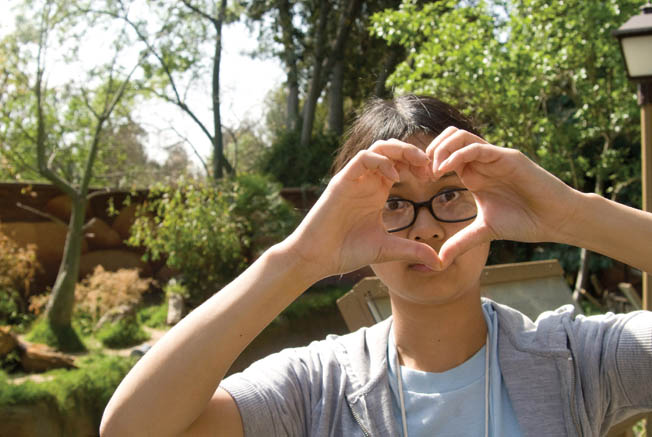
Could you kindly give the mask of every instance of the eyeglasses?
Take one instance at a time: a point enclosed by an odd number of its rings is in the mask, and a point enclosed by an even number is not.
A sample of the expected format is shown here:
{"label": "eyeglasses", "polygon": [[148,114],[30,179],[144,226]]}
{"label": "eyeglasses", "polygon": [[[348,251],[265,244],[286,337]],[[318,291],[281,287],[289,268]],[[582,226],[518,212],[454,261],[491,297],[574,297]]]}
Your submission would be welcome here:
{"label": "eyeglasses", "polygon": [[396,197],[389,198],[386,202],[382,212],[382,217],[383,223],[387,232],[396,232],[407,228],[411,226],[415,223],[419,209],[423,207],[427,208],[434,218],[441,222],[453,223],[470,220],[476,217],[477,213],[477,208],[475,200],[470,192],[465,188],[454,188],[435,194],[430,200],[423,202],[417,202]]}

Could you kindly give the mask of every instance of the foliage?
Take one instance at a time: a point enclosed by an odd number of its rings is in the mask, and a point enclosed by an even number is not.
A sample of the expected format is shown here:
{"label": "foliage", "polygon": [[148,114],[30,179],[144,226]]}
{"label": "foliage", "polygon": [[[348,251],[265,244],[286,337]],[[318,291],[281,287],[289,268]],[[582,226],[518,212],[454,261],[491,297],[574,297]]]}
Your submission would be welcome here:
{"label": "foliage", "polygon": [[75,297],[76,301],[75,310],[75,317],[87,317],[93,325],[110,309],[123,305],[135,306],[141,302],[143,293],[148,291],[153,281],[151,278],[140,278],[138,269],[120,269],[116,272],[105,271],[103,267],[98,264],[93,273],[78,283],[75,289]]}
{"label": "foliage", "polygon": [[307,185],[322,185],[327,176],[340,140],[337,136],[326,133],[318,133],[314,135],[309,147],[302,147],[300,143],[300,131],[286,131],[279,133],[273,142],[271,147],[266,150],[260,162],[260,170],[274,177],[286,187],[299,187]]}
{"label": "foliage", "polygon": [[143,330],[141,325],[136,317],[127,317],[112,323],[106,323],[97,331],[96,336],[105,346],[112,348],[123,348],[133,346],[141,343],[149,339],[149,335]]}
{"label": "foliage", "polygon": [[336,300],[350,290],[350,287],[328,286],[330,287],[320,288],[314,287],[304,293],[292,303],[281,313],[279,317],[290,319],[299,319],[304,318],[319,312],[330,311],[335,307]]}
{"label": "foliage", "polygon": [[291,209],[280,196],[278,186],[263,176],[245,174],[213,184],[182,179],[177,187],[158,187],[150,192],[150,199],[142,208],[140,217],[135,221],[128,244],[146,247],[146,257],[156,260],[165,258],[168,266],[180,273],[180,281],[190,291],[190,305],[197,305],[235,277],[263,250],[287,235],[295,223],[295,217]]}
{"label": "foliage", "polygon": [[187,287],[180,282],[173,278],[163,287],[166,296],[169,296],[171,294],[175,294],[180,296],[183,298],[189,298],[189,292]]}
{"label": "foliage", "polygon": [[60,369],[49,371],[43,374],[45,381],[38,383],[31,381],[27,381],[20,384],[11,384],[4,372],[0,371],[0,409],[16,405],[26,405],[44,402],[65,414],[73,414],[79,410],[90,411],[98,429],[103,410],[120,382],[135,363],[135,359],[99,354],[92,354],[86,357],[79,358],[76,363],[79,369],[67,370]]}
{"label": "foliage", "polygon": [[611,0],[594,4],[579,1],[553,2],[542,0],[521,0],[508,3],[498,0],[477,1],[467,6],[458,6],[456,1],[448,0],[420,6],[406,0],[398,11],[386,11],[373,17],[373,32],[391,44],[399,44],[411,51],[408,60],[399,66],[388,82],[398,90],[433,94],[464,110],[479,122],[490,141],[520,149],[576,188],[602,194],[612,192],[637,179],[638,169],[635,146],[638,142],[637,109],[633,87],[626,78],[617,43],[610,34],[627,17],[634,14],[639,2]]}
{"label": "foliage", "polygon": [[0,325],[4,324],[21,325],[29,321],[27,314],[27,302],[30,296],[32,283],[36,274],[41,268],[36,258],[35,246],[31,245],[25,248],[21,247],[14,241],[3,233],[0,225]]}

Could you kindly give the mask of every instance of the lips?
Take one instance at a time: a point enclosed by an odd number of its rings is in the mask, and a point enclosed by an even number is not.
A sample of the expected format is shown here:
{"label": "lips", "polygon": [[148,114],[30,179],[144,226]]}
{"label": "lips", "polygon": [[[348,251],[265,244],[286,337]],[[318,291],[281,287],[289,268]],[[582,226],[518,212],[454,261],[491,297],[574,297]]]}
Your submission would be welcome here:
{"label": "lips", "polygon": [[435,270],[423,264],[409,264],[408,268],[415,271],[426,273],[434,272]]}

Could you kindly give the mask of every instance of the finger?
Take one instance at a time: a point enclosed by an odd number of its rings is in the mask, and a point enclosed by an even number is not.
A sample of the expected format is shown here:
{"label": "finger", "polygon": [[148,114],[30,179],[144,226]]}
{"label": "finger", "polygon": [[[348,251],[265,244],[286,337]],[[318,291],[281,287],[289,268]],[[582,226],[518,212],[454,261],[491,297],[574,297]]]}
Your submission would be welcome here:
{"label": "finger", "polygon": [[443,131],[435,138],[431,142],[426,148],[426,154],[431,157],[434,150],[440,143],[452,135],[460,129],[454,126],[449,126]]}
{"label": "finger", "polygon": [[477,218],[473,222],[449,238],[441,247],[439,253],[439,257],[441,261],[442,269],[446,268],[459,256],[471,249],[481,244],[492,241],[491,233],[488,227],[480,220]]}
{"label": "finger", "polygon": [[366,150],[362,150],[356,154],[356,155],[347,165],[344,170],[345,174],[348,179],[354,180],[359,178],[371,171],[377,171],[394,183],[400,180],[399,174],[394,165],[394,162],[388,157]]}
{"label": "finger", "polygon": [[394,139],[377,141],[367,150],[386,156],[396,161],[401,161],[413,166],[425,166],[429,164],[429,159],[425,152],[415,145]]}
{"label": "finger", "polygon": [[434,149],[431,157],[433,173],[433,177],[436,179],[440,177],[442,173],[439,169],[441,163],[450,157],[455,152],[471,144],[478,143],[486,143],[483,139],[469,132],[463,130],[459,130],[454,133],[445,139]]}
{"label": "finger", "polygon": [[405,238],[388,235],[387,241],[382,247],[374,263],[380,263],[392,261],[409,261],[423,264],[435,270],[441,270],[441,259],[435,250],[429,245]]}
{"label": "finger", "polygon": [[455,151],[439,165],[437,172],[441,174],[452,171],[459,171],[463,166],[471,162],[478,162],[488,164],[496,161],[501,158],[500,152],[505,150],[505,149],[485,143],[473,143]]}

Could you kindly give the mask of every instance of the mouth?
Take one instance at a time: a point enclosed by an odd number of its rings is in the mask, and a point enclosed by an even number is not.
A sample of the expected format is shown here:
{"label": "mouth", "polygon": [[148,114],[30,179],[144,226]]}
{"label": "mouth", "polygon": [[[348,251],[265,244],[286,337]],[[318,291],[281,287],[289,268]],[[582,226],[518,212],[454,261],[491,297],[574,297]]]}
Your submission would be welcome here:
{"label": "mouth", "polygon": [[409,264],[408,267],[411,270],[424,273],[431,273],[436,272],[435,270],[424,264]]}

